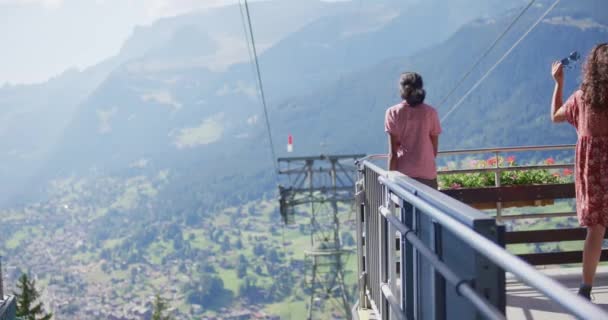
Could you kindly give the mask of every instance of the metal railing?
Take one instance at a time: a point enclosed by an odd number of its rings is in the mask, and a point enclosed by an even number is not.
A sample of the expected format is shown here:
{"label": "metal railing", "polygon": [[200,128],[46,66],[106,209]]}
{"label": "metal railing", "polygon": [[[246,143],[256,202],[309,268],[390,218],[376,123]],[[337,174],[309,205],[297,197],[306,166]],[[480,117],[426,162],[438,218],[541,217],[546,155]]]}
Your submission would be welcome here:
{"label": "metal railing", "polygon": [[[574,169],[574,163],[547,164],[535,165],[502,166],[501,161],[496,161],[493,166],[487,166],[479,168],[457,169],[438,169],[438,175],[462,174],[473,173],[493,173],[495,180],[495,187],[499,188],[504,186],[500,175],[504,172],[513,171],[524,171],[542,169],[552,170],[561,169]],[[576,146],[571,144],[565,144],[563,145],[537,146],[511,147],[474,149],[443,151],[438,152],[438,158],[442,158],[454,156],[491,155],[497,159],[505,155],[511,155],[515,153],[530,152],[565,151],[573,152]],[[576,212],[572,211],[566,212],[542,213],[534,214],[502,215],[503,210],[503,206],[501,202],[496,202],[496,216],[498,220],[513,220],[533,218],[560,217],[567,217],[576,216]],[[375,154],[362,159],[370,161],[387,159],[387,154]]]}
{"label": "metal railing", "polygon": [[357,232],[359,275],[359,304],[361,308],[372,309],[382,319],[468,319],[481,318],[500,319],[505,317],[505,272],[510,272],[526,284],[544,294],[578,318],[587,319],[608,319],[608,314],[589,302],[575,295],[525,262],[504,250],[504,229],[496,223],[495,219],[456,200],[403,175],[387,172],[371,162],[373,156],[359,162],[360,178],[357,184],[358,223]]}
{"label": "metal railing", "polygon": [[[515,165],[502,166],[500,161],[496,161],[492,166],[488,166],[487,161],[482,167],[461,169],[443,169],[439,171],[440,175],[460,174],[493,173],[495,180],[494,186],[484,188],[443,189],[442,192],[456,199],[479,209],[496,209],[495,216],[498,221],[508,223],[514,220],[573,217],[577,215],[574,209],[556,211],[542,210],[543,212],[530,212],[525,210],[518,210],[505,215],[503,209],[507,207],[530,207],[540,205],[544,206],[553,204],[555,199],[573,199],[575,195],[574,182],[554,184],[530,185],[504,185],[499,176],[505,171],[552,170],[574,168],[572,163],[549,164]],[[535,244],[552,242],[581,241],[585,239],[586,230],[579,227],[562,227],[558,229],[554,228],[535,230],[511,230],[505,233],[505,244],[509,245],[520,244]],[[465,156],[474,158],[484,154],[490,155],[496,159],[505,158],[524,152],[538,159],[538,152],[566,152],[569,157],[573,158],[574,145],[556,145],[550,146],[512,147],[504,148],[448,151],[440,152],[439,157],[454,157]],[[582,251],[562,251],[540,252],[521,253],[517,255],[530,264],[541,265],[579,263],[582,259]],[[375,155],[365,158],[370,161],[375,160],[386,159],[386,155]],[[601,256],[601,261],[608,261],[608,249],[603,249]]]}
{"label": "metal railing", "polygon": [[[494,173],[495,181],[495,187],[499,188],[503,186],[501,176],[503,172],[514,171],[524,171],[540,169],[573,169],[574,163],[551,164],[533,165],[513,166],[503,167],[500,161],[496,161],[494,165],[490,167],[466,169],[446,170],[440,170],[437,174],[442,175],[465,173],[478,173],[489,172]],[[446,151],[440,152],[438,156],[443,157],[463,155],[470,155],[491,154],[496,160],[500,159],[502,155],[515,153],[528,152],[557,151],[573,151],[576,145],[554,145],[552,146],[537,146],[515,147],[493,148],[466,150]],[[496,202],[496,216],[498,220],[503,219],[501,202]],[[506,219],[514,220],[520,218],[525,218],[524,215],[515,215],[513,216],[507,216]],[[561,216],[575,216],[576,212],[563,212],[558,214]]]}
{"label": "metal railing", "polygon": [[16,320],[16,300],[14,296],[6,296],[4,297],[0,296],[0,320]]}

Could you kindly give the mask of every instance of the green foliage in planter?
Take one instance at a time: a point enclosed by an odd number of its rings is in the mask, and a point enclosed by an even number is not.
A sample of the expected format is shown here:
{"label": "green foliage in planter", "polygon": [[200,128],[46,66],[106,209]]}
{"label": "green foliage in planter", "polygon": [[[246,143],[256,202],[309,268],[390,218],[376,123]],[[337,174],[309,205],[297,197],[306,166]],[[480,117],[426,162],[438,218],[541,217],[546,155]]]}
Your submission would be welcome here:
{"label": "green foliage in planter", "polygon": [[[526,185],[567,183],[573,181],[572,170],[568,169],[563,170],[551,169],[536,169],[532,170],[523,170],[503,171],[501,174],[501,185]],[[492,187],[496,185],[495,176],[495,172],[477,172],[475,173],[447,174],[439,176],[439,185],[440,189],[450,189],[473,188]],[[502,168],[517,167],[514,156],[506,159],[493,157],[487,160],[481,160],[473,161],[469,164],[469,168],[473,169],[494,168],[498,167]],[[544,164],[551,165],[555,164],[553,158],[546,159]]]}

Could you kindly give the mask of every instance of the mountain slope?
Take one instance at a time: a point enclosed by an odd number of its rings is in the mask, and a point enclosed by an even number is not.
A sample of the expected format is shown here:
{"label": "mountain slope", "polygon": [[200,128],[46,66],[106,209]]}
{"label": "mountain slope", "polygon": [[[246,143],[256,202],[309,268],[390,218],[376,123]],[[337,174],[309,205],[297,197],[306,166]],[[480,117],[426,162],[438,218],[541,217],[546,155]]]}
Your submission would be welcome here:
{"label": "mountain slope", "polygon": [[[592,46],[608,37],[608,14],[596,14],[600,12],[608,12],[605,1],[584,1],[561,6],[544,21],[444,123],[444,133],[441,138],[441,148],[445,149],[563,143],[574,143],[574,131],[564,125],[552,125],[547,117],[553,83],[549,71],[550,63],[577,49],[585,55]],[[280,136],[288,132],[293,133],[301,143],[295,147],[305,153],[319,148],[319,142],[326,142],[334,148],[333,152],[385,152],[386,140],[382,127],[384,112],[388,107],[398,102],[397,80],[400,73],[407,70],[416,70],[424,76],[429,104],[437,103],[454,86],[456,81],[509,22],[510,16],[499,19],[482,19],[464,27],[446,42],[405,59],[391,59],[369,69],[354,74],[332,86],[298,99],[284,103],[273,112],[273,123],[277,124],[275,134]],[[547,7],[534,8],[501,43],[445,105],[439,108],[440,115],[444,114],[511,45]],[[568,72],[568,92],[574,90],[581,66]],[[308,130],[309,123],[315,123],[315,133]]]}
{"label": "mountain slope", "polygon": [[[269,160],[264,147],[264,140],[253,137],[264,128],[249,64],[236,64],[225,71],[211,70],[203,64],[188,60],[183,57],[200,58],[220,49],[209,48],[213,43],[200,27],[189,27],[185,24],[173,29],[175,33],[163,45],[157,45],[140,58],[130,60],[119,68],[83,103],[75,120],[70,126],[47,171],[56,174],[82,173],[93,168],[112,171],[128,168],[131,163],[144,160],[156,171],[167,166],[189,168],[197,166],[196,170],[215,175],[218,171],[237,174],[268,168]],[[376,4],[362,7],[349,4],[338,12],[330,11],[265,51],[260,58],[266,89],[272,105],[294,94],[300,95],[324,86],[355,70],[372,65],[389,57],[407,55],[438,42],[449,35],[453,29],[490,9],[482,7],[475,10],[459,10],[465,14],[454,17],[452,10],[430,10],[432,3],[380,1]],[[414,32],[418,26],[426,23],[430,26],[427,30]],[[450,4],[455,7],[472,2],[468,0],[462,0]],[[239,155],[244,151],[251,161],[243,162]],[[408,38],[407,46],[394,39]],[[230,7],[234,14],[238,14],[236,7]],[[257,4],[252,7],[252,12],[257,12]],[[201,43],[194,43],[194,39],[201,39]]]}
{"label": "mountain slope", "polygon": [[[29,178],[43,171],[47,177],[49,156],[72,159],[78,158],[83,152],[83,148],[78,147],[68,151],[52,152],[60,141],[82,133],[67,130],[69,123],[80,123],[79,115],[92,95],[110,74],[121,74],[116,72],[119,67],[127,64],[130,71],[142,78],[149,77],[148,69],[162,78],[166,70],[180,69],[187,74],[191,64],[202,66],[216,64],[223,68],[247,58],[246,48],[242,42],[243,31],[240,23],[225,23],[229,21],[239,22],[240,16],[237,7],[233,6],[164,19],[149,26],[136,28],[130,38],[124,45],[118,55],[83,71],[70,70],[44,83],[32,85],[6,85],[0,89],[0,159],[4,165],[0,169],[0,205],[14,194],[30,188],[24,185]],[[259,24],[256,32],[263,48],[271,45],[283,37],[325,13],[330,13],[341,8],[342,4],[329,4],[318,1],[297,2],[283,1],[277,4],[263,3],[256,4],[253,16],[261,21],[269,21],[276,9],[285,11],[292,7],[294,12],[272,19],[281,23],[283,28],[278,29],[267,23]],[[162,91],[160,96],[150,95],[147,101],[164,100],[165,96]],[[110,116],[113,107],[109,106],[110,112],[99,111],[101,116]],[[32,183],[38,185],[40,180],[35,178]],[[166,77],[163,81],[174,81]],[[53,171],[54,176],[61,174]]]}

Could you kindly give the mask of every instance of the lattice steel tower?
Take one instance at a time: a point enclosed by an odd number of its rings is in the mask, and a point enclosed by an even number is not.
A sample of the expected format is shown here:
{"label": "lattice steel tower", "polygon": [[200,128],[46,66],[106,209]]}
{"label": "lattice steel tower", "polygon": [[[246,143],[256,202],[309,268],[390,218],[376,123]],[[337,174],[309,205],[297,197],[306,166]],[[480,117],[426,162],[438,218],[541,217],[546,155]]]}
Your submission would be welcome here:
{"label": "lattice steel tower", "polygon": [[340,214],[348,214],[348,210],[339,211],[339,204],[346,204],[348,208],[352,210],[355,182],[356,168],[353,163],[365,155],[334,155],[328,156],[323,155],[314,157],[301,157],[279,158],[279,173],[288,177],[290,186],[279,186],[280,200],[280,210],[284,223],[289,224],[293,223],[295,219],[295,207],[310,205],[310,249],[304,253],[311,263],[307,275],[306,282],[309,286],[310,298],[308,309],[308,320],[319,319],[313,317],[315,313],[324,309],[327,304],[341,311],[346,319],[352,319],[349,302],[349,294],[344,282],[344,269],[345,259],[352,251],[343,249],[340,236]]}

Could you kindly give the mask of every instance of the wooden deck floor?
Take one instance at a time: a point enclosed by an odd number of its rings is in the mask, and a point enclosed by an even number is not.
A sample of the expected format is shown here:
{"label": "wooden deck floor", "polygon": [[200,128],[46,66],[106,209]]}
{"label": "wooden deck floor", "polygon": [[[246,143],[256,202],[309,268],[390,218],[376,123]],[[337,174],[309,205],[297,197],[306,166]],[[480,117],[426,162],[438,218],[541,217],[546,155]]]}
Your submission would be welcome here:
{"label": "wooden deck floor", "polygon": [[[557,320],[566,319],[575,319],[558,306],[550,301],[543,295],[523,284],[511,276],[507,276],[507,319],[527,319]],[[581,268],[548,268],[539,270],[550,276],[572,290],[573,292],[577,292],[580,282],[581,272]],[[598,268],[595,286],[592,293],[593,297],[593,302],[608,312],[608,266],[602,266]]]}

